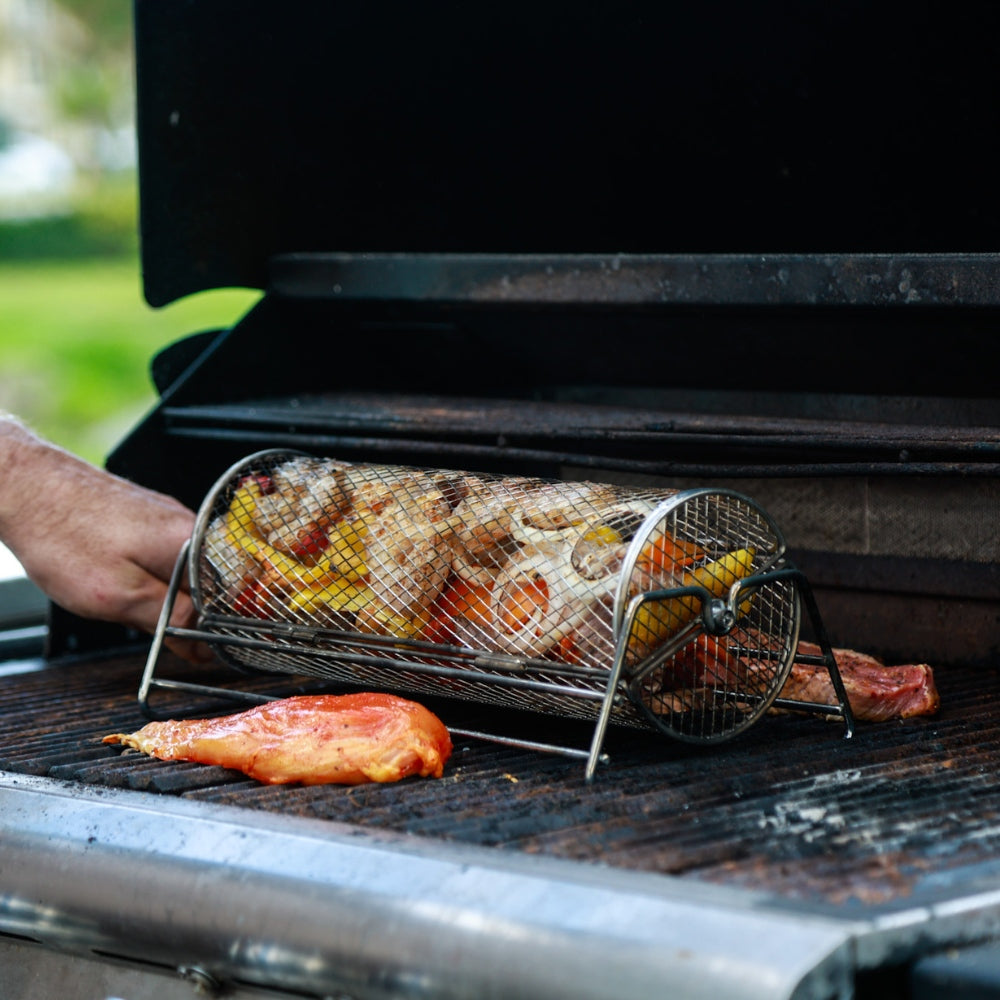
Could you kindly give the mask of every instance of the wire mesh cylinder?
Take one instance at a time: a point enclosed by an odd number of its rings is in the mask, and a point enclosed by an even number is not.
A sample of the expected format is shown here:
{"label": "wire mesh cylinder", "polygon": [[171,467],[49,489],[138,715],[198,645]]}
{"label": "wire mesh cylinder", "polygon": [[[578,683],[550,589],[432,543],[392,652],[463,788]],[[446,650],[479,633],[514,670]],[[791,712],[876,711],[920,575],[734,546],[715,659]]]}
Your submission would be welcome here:
{"label": "wire mesh cylinder", "polygon": [[746,497],[726,491],[626,487],[345,462],[293,452],[269,451],[247,457],[223,475],[202,504],[191,546],[190,587],[203,627],[218,639],[219,654],[236,666],[316,675],[351,684],[454,696],[591,719],[613,698],[612,722],[653,726],[685,740],[724,739],[759,717],[777,694],[790,665],[798,633],[798,604],[793,584],[765,577],[783,556],[783,540],[768,516]]}

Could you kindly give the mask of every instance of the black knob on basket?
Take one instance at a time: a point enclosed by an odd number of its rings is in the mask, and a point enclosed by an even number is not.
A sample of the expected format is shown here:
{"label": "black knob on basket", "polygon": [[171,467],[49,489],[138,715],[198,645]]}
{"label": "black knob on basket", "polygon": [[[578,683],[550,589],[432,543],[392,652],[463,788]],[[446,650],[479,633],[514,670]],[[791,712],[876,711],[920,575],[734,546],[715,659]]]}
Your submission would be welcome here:
{"label": "black knob on basket", "polygon": [[706,632],[715,636],[726,635],[732,628],[736,619],[735,613],[722,598],[713,598],[703,604],[702,617]]}

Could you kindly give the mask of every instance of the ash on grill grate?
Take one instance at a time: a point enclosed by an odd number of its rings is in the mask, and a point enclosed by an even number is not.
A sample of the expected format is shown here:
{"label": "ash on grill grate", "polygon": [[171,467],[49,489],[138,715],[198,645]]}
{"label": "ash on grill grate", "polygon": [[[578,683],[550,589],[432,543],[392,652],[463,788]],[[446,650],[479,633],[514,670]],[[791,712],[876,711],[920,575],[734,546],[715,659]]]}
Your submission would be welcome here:
{"label": "ash on grill grate", "polygon": [[[937,880],[973,861],[1000,858],[1000,788],[993,778],[1000,763],[1000,724],[992,711],[1000,686],[997,672],[954,667],[937,672],[943,707],[938,717],[861,726],[852,740],[844,740],[837,729],[808,718],[770,716],[751,732],[719,747],[666,743],[657,734],[616,729],[606,743],[614,762],[588,785],[574,760],[460,738],[442,780],[361,786],[264,786],[224,769],[156,761],[99,744],[102,735],[142,724],[134,689],[142,666],[135,657],[77,664],[0,680],[0,768],[52,776],[68,783],[112,786],[278,813],[345,822],[359,826],[767,890],[792,898],[863,904],[909,896],[931,872]],[[443,700],[428,704],[453,726],[478,724],[497,709]],[[176,666],[177,675],[222,686],[234,683],[231,671]],[[179,694],[163,695],[169,711],[207,714],[231,711],[233,706],[184,704]],[[275,677],[239,677],[237,686],[282,694]],[[545,723],[569,741],[588,724],[547,718]],[[512,717],[505,725],[538,724]]]}

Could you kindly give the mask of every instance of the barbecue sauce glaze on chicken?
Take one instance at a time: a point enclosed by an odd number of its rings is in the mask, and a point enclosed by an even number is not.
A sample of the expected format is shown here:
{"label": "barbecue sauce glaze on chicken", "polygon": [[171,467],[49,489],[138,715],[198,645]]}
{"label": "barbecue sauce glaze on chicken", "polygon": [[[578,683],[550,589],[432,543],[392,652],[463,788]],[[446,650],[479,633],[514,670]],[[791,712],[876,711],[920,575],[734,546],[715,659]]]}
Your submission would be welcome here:
{"label": "barbecue sauce glaze on chicken", "polygon": [[119,743],[163,760],[194,761],[238,770],[264,783],[343,784],[396,781],[410,776],[441,777],[453,746],[447,729],[437,716],[420,704],[389,694],[367,692],[343,695],[298,696],[280,699],[233,715],[197,720],[151,722],[132,734],[108,734],[102,742]]}

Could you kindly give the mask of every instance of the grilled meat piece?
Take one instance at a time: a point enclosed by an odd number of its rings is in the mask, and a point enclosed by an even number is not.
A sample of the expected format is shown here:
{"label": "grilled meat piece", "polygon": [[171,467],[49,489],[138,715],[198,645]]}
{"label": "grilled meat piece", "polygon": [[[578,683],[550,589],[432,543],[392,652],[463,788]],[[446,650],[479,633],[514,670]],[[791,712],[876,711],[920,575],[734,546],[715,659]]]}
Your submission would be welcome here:
{"label": "grilled meat piece", "polygon": [[[646,701],[652,710],[659,713],[698,711],[712,711],[726,703],[718,698],[721,692],[734,695],[732,702],[738,703],[740,694],[764,693],[753,690],[761,668],[727,652],[724,643],[707,636],[699,636],[676,654],[662,669],[651,676]],[[858,721],[877,722],[935,714],[940,704],[932,668],[925,664],[887,666],[874,656],[843,648],[832,648],[853,714]],[[791,701],[834,706],[839,702],[826,664],[812,664],[796,659],[778,696]],[[803,641],[798,646],[798,655],[821,657],[819,645]],[[796,710],[784,707],[771,710],[781,713]],[[766,647],[767,639],[758,637],[758,644]]]}
{"label": "grilled meat piece", "polygon": [[[933,714],[938,710],[940,703],[932,668],[925,664],[886,666],[873,656],[848,649],[834,648],[833,653],[840,672],[851,708],[857,719],[876,722]],[[796,660],[780,693],[780,697],[820,704],[838,704],[827,667],[806,664]],[[821,655],[820,646],[802,641],[798,646],[800,654]]]}
{"label": "grilled meat piece", "polygon": [[438,717],[418,703],[384,693],[359,693],[344,695],[299,696],[281,699],[229,716],[200,720],[150,722],[135,733],[108,735],[102,742],[123,744],[163,760],[186,760],[236,769],[264,783],[347,784],[396,781],[409,776],[440,777],[452,750],[450,735]]}
{"label": "grilled meat piece", "polygon": [[613,487],[604,484],[556,482],[521,479],[512,482],[511,496],[517,501],[516,519],[527,529],[560,530],[591,520],[616,499]]}

